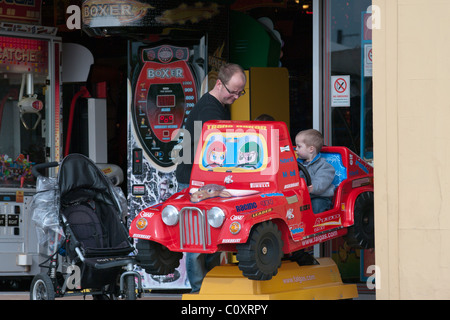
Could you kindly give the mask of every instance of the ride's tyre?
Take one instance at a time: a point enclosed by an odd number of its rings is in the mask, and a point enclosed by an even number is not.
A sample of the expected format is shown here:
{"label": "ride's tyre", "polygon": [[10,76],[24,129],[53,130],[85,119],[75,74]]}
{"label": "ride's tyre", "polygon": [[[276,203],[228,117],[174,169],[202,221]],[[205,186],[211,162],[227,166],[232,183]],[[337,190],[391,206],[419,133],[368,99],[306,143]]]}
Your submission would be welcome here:
{"label": "ride's tyre", "polygon": [[173,273],[180,264],[180,261],[184,255],[180,252],[172,252],[166,247],[158,243],[151,241],[139,239],[136,245],[138,252],[136,258],[138,263],[147,273],[155,275],[165,275]]}
{"label": "ride's tyre", "polygon": [[51,279],[48,275],[44,273],[39,274],[35,275],[32,281],[30,288],[30,300],[55,300],[55,291],[53,283]]}
{"label": "ride's tyre", "polygon": [[281,265],[281,261],[283,254],[283,242],[281,238],[281,233],[276,224],[272,222],[268,221],[260,224],[253,228],[246,243],[237,245],[237,252],[236,257],[238,261],[238,268],[242,271],[244,276],[252,280],[269,280],[278,273],[278,269]]}
{"label": "ride's tyre", "polygon": [[374,196],[373,192],[362,192],[357,198],[355,202],[354,211],[354,225],[348,228],[348,232],[345,238],[348,245],[354,248],[359,249],[367,249],[374,248],[374,242],[375,238],[374,233]]}

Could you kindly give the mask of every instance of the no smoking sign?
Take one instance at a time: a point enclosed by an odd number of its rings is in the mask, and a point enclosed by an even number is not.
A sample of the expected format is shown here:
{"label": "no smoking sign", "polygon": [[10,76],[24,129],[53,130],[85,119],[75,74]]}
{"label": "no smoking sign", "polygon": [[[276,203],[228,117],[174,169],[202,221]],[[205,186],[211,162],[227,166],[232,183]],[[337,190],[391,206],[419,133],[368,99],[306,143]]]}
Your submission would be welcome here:
{"label": "no smoking sign", "polygon": [[365,44],[364,47],[364,76],[367,77],[372,77],[372,67],[373,63],[372,50],[372,44]]}
{"label": "no smoking sign", "polygon": [[338,78],[334,83],[335,91],[338,93],[344,93],[347,87],[347,81],[343,78]]}
{"label": "no smoking sign", "polygon": [[343,107],[350,106],[350,75],[342,75],[340,76],[331,76],[331,107]]}

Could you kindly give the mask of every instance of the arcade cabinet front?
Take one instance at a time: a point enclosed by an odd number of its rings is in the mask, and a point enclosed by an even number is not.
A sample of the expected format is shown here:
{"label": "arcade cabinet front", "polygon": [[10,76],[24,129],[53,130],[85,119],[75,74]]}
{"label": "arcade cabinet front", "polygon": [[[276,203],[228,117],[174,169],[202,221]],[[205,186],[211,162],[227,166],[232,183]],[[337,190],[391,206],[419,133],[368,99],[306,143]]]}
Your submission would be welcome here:
{"label": "arcade cabinet front", "polygon": [[[163,202],[177,191],[177,182],[175,176],[176,165],[174,161],[177,149],[183,140],[183,136],[178,131],[183,127],[189,113],[199,98],[202,80],[206,77],[207,63],[205,36],[199,39],[182,41],[184,43],[157,43],[147,44],[140,42],[130,42],[129,61],[129,76],[131,80],[129,86],[128,129],[128,179],[129,223],[142,210],[152,204]],[[183,277],[183,270],[176,270],[174,274],[167,276],[144,275],[144,282],[149,283],[165,283],[167,287],[172,285],[184,287],[186,283]],[[151,281],[147,281],[146,276],[152,277]]]}
{"label": "arcade cabinet front", "polygon": [[61,160],[60,138],[61,134],[61,117],[60,60],[61,44],[60,39],[54,36],[57,29],[9,23],[7,28],[5,24],[0,32],[0,117],[0,278],[5,277],[19,279],[40,273],[39,262],[40,245],[30,207],[31,200],[36,192],[36,180],[31,173],[32,166],[39,163]]}

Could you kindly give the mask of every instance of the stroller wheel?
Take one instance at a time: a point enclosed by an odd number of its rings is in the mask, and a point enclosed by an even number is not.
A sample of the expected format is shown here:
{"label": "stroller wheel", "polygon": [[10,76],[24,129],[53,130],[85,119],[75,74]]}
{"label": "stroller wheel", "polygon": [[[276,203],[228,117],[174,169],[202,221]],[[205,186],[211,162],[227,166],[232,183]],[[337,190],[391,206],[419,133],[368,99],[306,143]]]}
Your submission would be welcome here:
{"label": "stroller wheel", "polygon": [[30,300],[55,300],[55,290],[53,286],[53,283],[50,277],[46,273],[42,273],[36,275],[33,279],[30,290]]}
{"label": "stroller wheel", "polygon": [[135,280],[133,275],[127,275],[125,279],[125,296],[126,300],[136,300],[136,291]]}

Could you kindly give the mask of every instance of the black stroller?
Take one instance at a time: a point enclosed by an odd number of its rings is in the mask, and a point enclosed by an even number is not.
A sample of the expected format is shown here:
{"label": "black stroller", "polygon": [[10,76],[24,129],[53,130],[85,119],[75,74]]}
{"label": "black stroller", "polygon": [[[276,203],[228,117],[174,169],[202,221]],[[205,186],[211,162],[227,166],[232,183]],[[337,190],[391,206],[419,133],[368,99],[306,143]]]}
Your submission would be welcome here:
{"label": "black stroller", "polygon": [[[134,249],[123,219],[123,204],[115,187],[97,166],[88,158],[80,154],[71,154],[64,158],[60,165],[56,162],[40,164],[33,167],[33,173],[37,178],[37,192],[32,202],[33,218],[38,230],[47,242],[40,240],[40,245],[44,243],[48,254],[46,260],[40,264],[42,271],[45,267],[48,271],[37,274],[33,279],[30,290],[30,300],[50,300],[69,295],[92,295],[94,300],[119,298],[134,300],[142,294],[141,278],[138,272],[134,271],[134,258],[131,254]],[[38,171],[59,165],[58,178],[49,179]],[[49,241],[48,235],[53,235]]]}

